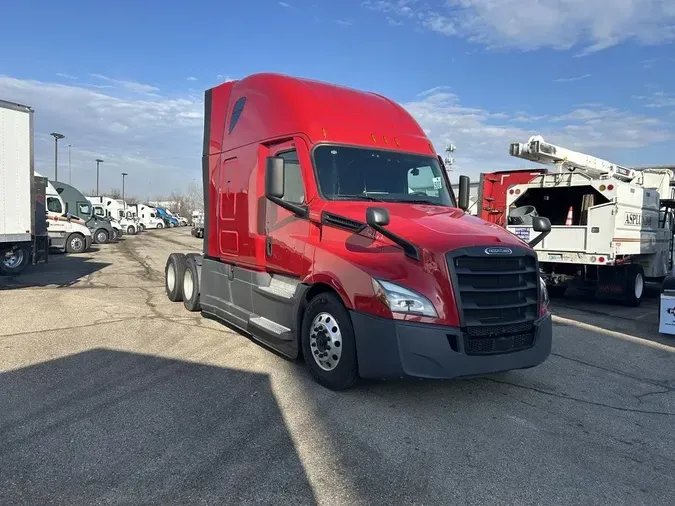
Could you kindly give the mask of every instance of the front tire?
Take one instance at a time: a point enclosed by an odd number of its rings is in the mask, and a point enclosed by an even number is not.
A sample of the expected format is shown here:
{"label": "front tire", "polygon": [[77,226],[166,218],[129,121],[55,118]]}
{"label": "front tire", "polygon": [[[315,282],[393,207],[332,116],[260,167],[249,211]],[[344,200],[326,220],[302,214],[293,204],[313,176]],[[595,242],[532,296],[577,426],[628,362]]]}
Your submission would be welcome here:
{"label": "front tire", "polygon": [[84,252],[86,247],[86,243],[85,239],[83,235],[78,233],[74,233],[69,236],[67,240],[66,247],[66,252],[70,254],[75,254]]}
{"label": "front tire", "polygon": [[173,302],[179,302],[183,300],[183,280],[186,267],[186,263],[187,259],[185,255],[181,253],[173,253],[169,255],[165,268],[165,290],[169,299]]}
{"label": "front tire", "polygon": [[109,235],[107,231],[103,229],[97,229],[94,235],[94,238],[97,244],[104,244],[108,242],[109,242]]}
{"label": "front tire", "polygon": [[30,263],[31,257],[29,249],[24,246],[19,246],[13,250],[11,256],[7,256],[2,252],[2,260],[0,263],[0,274],[10,276],[17,275],[23,272]]}
{"label": "front tire", "polygon": [[159,229],[165,228],[164,227],[164,225],[162,223],[158,223],[156,228]]}
{"label": "front tire", "polygon": [[127,230],[127,234],[131,235],[135,235],[136,231],[135,227],[131,226],[128,226]]}
{"label": "front tire", "polygon": [[351,387],[357,379],[358,373],[354,332],[350,316],[340,299],[330,293],[320,293],[311,300],[305,312],[303,319],[301,337],[301,345],[305,362],[313,378],[321,385],[331,390],[342,390]]}

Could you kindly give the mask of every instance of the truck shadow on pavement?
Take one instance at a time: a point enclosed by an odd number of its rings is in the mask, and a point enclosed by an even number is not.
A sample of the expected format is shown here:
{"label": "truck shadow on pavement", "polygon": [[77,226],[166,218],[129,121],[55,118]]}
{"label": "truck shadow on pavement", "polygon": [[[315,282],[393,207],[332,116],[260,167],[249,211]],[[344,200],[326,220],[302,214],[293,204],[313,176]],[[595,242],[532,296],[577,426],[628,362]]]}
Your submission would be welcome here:
{"label": "truck shadow on pavement", "polygon": [[110,263],[93,261],[89,253],[81,254],[82,255],[50,254],[49,263],[41,263],[34,265],[29,265],[22,274],[15,276],[0,276],[0,291],[4,290],[33,287],[45,287],[50,286],[63,287],[72,286],[88,276],[110,265]]}
{"label": "truck shadow on pavement", "polygon": [[0,504],[278,504],[313,505],[316,501],[293,442],[288,432],[266,375],[106,349],[96,349],[0,374]]}

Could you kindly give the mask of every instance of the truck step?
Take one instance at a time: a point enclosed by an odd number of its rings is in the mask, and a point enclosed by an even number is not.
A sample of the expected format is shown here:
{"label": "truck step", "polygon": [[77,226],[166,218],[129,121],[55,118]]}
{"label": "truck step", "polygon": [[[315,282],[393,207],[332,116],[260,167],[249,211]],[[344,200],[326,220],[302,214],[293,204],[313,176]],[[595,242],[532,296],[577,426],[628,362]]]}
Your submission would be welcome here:
{"label": "truck step", "polygon": [[270,320],[260,316],[250,318],[249,323],[270,333],[278,337],[285,338],[284,334],[290,333],[291,329]]}
{"label": "truck step", "polygon": [[260,286],[256,287],[260,292],[267,293],[282,299],[289,300],[293,299],[296,289],[297,281],[292,279],[279,276],[274,276],[271,281],[269,286]]}

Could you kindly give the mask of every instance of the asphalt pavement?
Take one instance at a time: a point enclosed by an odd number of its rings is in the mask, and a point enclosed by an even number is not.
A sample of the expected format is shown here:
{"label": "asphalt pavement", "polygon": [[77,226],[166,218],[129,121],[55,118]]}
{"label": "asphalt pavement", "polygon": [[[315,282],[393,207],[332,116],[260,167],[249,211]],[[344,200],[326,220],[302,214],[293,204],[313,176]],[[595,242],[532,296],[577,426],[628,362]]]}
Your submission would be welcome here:
{"label": "asphalt pavement", "polygon": [[537,368],[460,381],[367,382],[348,392],[332,393],[313,382],[301,363],[288,361],[225,326],[184,309],[164,296],[163,270],[169,252],[200,252],[202,244],[184,228],[146,232],[82,255],[57,255],[18,278],[0,278],[0,504],[140,504],[447,505],[556,504],[675,505],[675,339],[656,335],[656,295],[636,309],[571,297],[555,302],[554,341],[552,357]]}

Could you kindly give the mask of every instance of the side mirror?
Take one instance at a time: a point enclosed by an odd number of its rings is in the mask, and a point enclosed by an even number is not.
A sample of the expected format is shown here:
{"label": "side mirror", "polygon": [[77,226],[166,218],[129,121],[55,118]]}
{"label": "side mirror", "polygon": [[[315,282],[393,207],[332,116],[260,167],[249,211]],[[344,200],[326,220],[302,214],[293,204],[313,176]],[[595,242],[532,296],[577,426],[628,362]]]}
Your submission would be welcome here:
{"label": "side mirror", "polygon": [[532,224],[534,232],[540,232],[540,235],[539,235],[528,243],[529,246],[533,248],[538,244],[543,241],[546,236],[551,232],[551,224],[549,218],[538,216],[532,217]]}
{"label": "side mirror", "polygon": [[271,200],[280,199],[284,197],[284,158],[271,156],[266,158],[265,183],[265,197]]}
{"label": "side mirror", "polygon": [[375,229],[378,227],[383,227],[388,225],[390,221],[390,217],[387,209],[375,207],[369,207],[366,211],[366,221],[368,225]]}
{"label": "side mirror", "polygon": [[532,218],[533,231],[537,232],[548,233],[551,231],[551,224],[549,218],[537,216]]}
{"label": "side mirror", "polygon": [[459,177],[459,188],[458,203],[458,207],[464,211],[468,211],[470,204],[469,199],[470,181],[470,177],[463,175]]}

